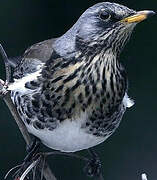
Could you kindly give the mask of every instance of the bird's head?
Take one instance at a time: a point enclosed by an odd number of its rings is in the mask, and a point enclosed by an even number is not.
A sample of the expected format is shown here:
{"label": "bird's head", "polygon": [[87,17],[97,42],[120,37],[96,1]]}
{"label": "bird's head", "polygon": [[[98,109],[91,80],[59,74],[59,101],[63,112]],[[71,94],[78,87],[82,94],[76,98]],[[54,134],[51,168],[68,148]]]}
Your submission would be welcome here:
{"label": "bird's head", "polygon": [[[112,49],[113,52],[118,52],[123,48],[130,36],[132,31],[136,24],[142,21],[148,17],[149,16],[155,14],[153,11],[135,11],[124,6],[119,4],[106,2],[102,2],[95,5],[87,9],[81,16],[75,25],[74,24],[73,30],[76,31],[76,37],[75,41],[77,47],[79,48],[87,46],[102,49],[102,47]],[[82,44],[83,46],[79,45]]]}

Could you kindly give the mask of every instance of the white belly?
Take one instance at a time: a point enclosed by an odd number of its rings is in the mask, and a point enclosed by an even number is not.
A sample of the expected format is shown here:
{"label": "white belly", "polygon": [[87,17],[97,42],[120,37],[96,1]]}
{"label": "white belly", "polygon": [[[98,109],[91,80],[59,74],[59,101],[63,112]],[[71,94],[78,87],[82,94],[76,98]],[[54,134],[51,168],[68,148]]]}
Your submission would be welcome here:
{"label": "white belly", "polygon": [[99,144],[103,142],[107,137],[98,137],[94,136],[91,134],[86,133],[84,129],[80,128],[81,123],[80,125],[79,121],[75,121],[65,120],[65,121],[61,123],[58,127],[52,131],[46,129],[42,130],[38,130],[31,126],[27,126],[29,132],[33,134],[39,138],[40,140],[41,138],[42,143],[51,148],[55,150],[59,150],[65,152],[73,152],[78,151],[92,147]]}

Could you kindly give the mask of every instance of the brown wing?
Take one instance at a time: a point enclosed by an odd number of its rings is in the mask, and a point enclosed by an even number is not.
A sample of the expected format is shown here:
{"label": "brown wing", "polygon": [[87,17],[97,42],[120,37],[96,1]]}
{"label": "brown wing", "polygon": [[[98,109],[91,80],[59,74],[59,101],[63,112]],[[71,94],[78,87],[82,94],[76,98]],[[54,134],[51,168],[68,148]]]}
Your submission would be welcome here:
{"label": "brown wing", "polygon": [[52,44],[54,43],[55,39],[48,39],[50,40],[46,40],[35,44],[30,47],[24,52],[23,59],[37,59],[43,61],[41,62],[45,62],[50,58],[53,51]]}
{"label": "brown wing", "polygon": [[23,77],[26,73],[31,73],[37,70],[36,69],[36,68],[40,61],[44,63],[48,61],[50,58],[53,52],[53,44],[56,39],[49,39],[35,44],[29,47],[24,53],[19,62],[15,67],[14,72],[14,78],[19,78]]}

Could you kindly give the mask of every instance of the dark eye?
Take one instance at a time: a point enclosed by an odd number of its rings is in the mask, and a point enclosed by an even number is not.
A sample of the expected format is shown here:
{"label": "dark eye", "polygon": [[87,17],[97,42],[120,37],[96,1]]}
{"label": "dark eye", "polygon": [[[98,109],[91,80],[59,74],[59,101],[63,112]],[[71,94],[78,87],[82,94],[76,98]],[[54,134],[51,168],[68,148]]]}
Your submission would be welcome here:
{"label": "dark eye", "polygon": [[109,20],[111,17],[112,16],[108,13],[104,11],[101,11],[99,17],[103,20]]}

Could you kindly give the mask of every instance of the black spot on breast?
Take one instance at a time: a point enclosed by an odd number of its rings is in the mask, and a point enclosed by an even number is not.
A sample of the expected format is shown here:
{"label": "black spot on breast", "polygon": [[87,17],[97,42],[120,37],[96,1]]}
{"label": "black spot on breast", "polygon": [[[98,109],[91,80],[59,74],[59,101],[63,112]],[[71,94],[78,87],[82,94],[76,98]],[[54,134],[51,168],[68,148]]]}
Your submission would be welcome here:
{"label": "black spot on breast", "polygon": [[88,99],[87,103],[88,107],[91,103],[92,101],[92,96],[91,95]]}
{"label": "black spot on breast", "polygon": [[97,84],[93,84],[92,88],[93,92],[93,94],[95,94],[97,90],[96,85]]}
{"label": "black spot on breast", "polygon": [[104,90],[101,90],[101,96],[104,96],[105,92]]}
{"label": "black spot on breast", "polygon": [[87,104],[83,103],[82,106],[82,110],[84,113],[87,107]]}
{"label": "black spot on breast", "polygon": [[100,108],[103,109],[104,104],[102,103],[100,103]]}
{"label": "black spot on breast", "polygon": [[42,103],[43,107],[50,108],[52,108],[51,104],[49,103],[51,102],[46,102],[43,98]]}
{"label": "black spot on breast", "polygon": [[111,73],[110,82],[112,92],[114,93],[114,88],[113,77],[113,73]]}
{"label": "black spot on breast", "polygon": [[55,111],[59,116],[61,114],[61,110],[60,109],[56,109]]}
{"label": "black spot on breast", "polygon": [[41,108],[40,111],[41,115],[44,116],[45,116],[46,111],[45,108]]}
{"label": "black spot on breast", "polygon": [[93,117],[90,117],[90,121],[93,122],[97,119]]}
{"label": "black spot on breast", "polygon": [[84,72],[82,72],[80,78],[83,78],[85,76]]}
{"label": "black spot on breast", "polygon": [[23,116],[23,114],[20,108],[18,110],[19,115],[22,116]]}
{"label": "black spot on breast", "polygon": [[28,118],[32,118],[33,117],[32,113],[31,113],[27,111],[25,111],[26,114]]}
{"label": "black spot on breast", "polygon": [[81,92],[78,97],[79,102],[82,103],[83,103],[83,96]]}
{"label": "black spot on breast", "polygon": [[50,90],[53,91],[56,89],[53,87],[51,87]]}
{"label": "black spot on breast", "polygon": [[103,128],[105,129],[108,125],[107,123],[105,124],[103,124]]}
{"label": "black spot on breast", "polygon": [[20,68],[21,72],[23,72],[23,67]]}
{"label": "black spot on breast", "polygon": [[55,91],[56,92],[58,92],[63,89],[64,85],[60,85]]}
{"label": "black spot on breast", "polygon": [[[65,92],[63,104],[62,102],[63,107],[65,104],[67,104],[68,100],[69,102],[70,96],[70,89],[68,87]],[[57,102],[56,101],[56,103],[57,103]]]}
{"label": "black spot on breast", "polygon": [[91,73],[90,72],[89,77],[90,83],[93,84],[94,82],[93,78],[93,74]]}
{"label": "black spot on breast", "polygon": [[51,83],[55,83],[62,79],[64,76],[65,75],[61,76],[60,76],[51,81]]}
{"label": "black spot on breast", "polygon": [[72,86],[71,90],[73,91],[79,87],[81,83],[80,80],[77,80],[76,84],[73,86]]}
{"label": "black spot on breast", "polygon": [[71,115],[72,112],[72,108],[69,108],[68,113],[69,114]]}
{"label": "black spot on breast", "polygon": [[105,78],[102,83],[103,92],[104,91],[106,90],[106,84],[107,82]]}
{"label": "black spot on breast", "polygon": [[90,92],[89,90],[89,86],[87,84],[85,87],[85,95],[86,97],[89,96]]}
{"label": "black spot on breast", "polygon": [[38,99],[39,101],[41,94],[37,93],[36,93],[31,96],[35,99]]}
{"label": "black spot on breast", "polygon": [[76,64],[78,62],[73,58],[70,59],[61,65],[61,68],[63,68],[67,67],[71,64]]}
{"label": "black spot on breast", "polygon": [[61,96],[57,96],[56,99],[59,100],[63,97]]}
{"label": "black spot on breast", "polygon": [[71,108],[75,108],[76,104],[75,101],[71,106]]}
{"label": "black spot on breast", "polygon": [[66,104],[64,101],[61,105],[61,107],[64,107]]}
{"label": "black spot on breast", "polygon": [[16,91],[15,96],[19,95],[19,92],[17,92]]}
{"label": "black spot on breast", "polygon": [[72,74],[65,79],[64,78],[63,83],[66,83],[72,80],[76,77],[76,75],[78,74],[74,73]]}
{"label": "black spot on breast", "polygon": [[46,113],[47,111],[48,116],[52,117],[52,109],[50,108],[46,108]]}
{"label": "black spot on breast", "polygon": [[98,94],[96,94],[96,98],[99,99],[100,97],[100,95]]}
{"label": "black spot on breast", "polygon": [[21,110],[24,114],[24,106],[22,104],[21,109]]}
{"label": "black spot on breast", "polygon": [[100,120],[101,121],[96,121],[95,123],[98,127],[102,127],[101,126],[103,122]]}
{"label": "black spot on breast", "polygon": [[44,129],[44,125],[41,123],[37,121],[34,121],[33,124],[34,128],[39,129]]}
{"label": "black spot on breast", "polygon": [[[27,112],[33,115],[36,114],[32,111],[34,110],[31,105],[30,107],[30,104],[27,104]],[[35,109],[36,109],[36,108],[35,107]]]}
{"label": "black spot on breast", "polygon": [[85,85],[87,84],[87,80],[85,78],[83,81],[84,86]]}
{"label": "black spot on breast", "polygon": [[107,98],[103,97],[101,103],[104,104],[106,103],[106,99]]}
{"label": "black spot on breast", "polygon": [[51,97],[53,100],[55,98],[55,94],[54,93]]}
{"label": "black spot on breast", "polygon": [[50,98],[50,94],[48,93],[43,94],[45,95],[45,99],[47,99],[48,101],[52,98]]}
{"label": "black spot on breast", "polygon": [[26,84],[25,82],[25,88],[33,90],[37,88],[35,87],[34,87],[29,83],[31,82],[27,82]]}
{"label": "black spot on breast", "polygon": [[87,74],[89,74],[91,70],[91,68],[90,66],[87,70]]}
{"label": "black spot on breast", "polygon": [[116,122],[118,118],[116,116],[112,121],[112,123]]}
{"label": "black spot on breast", "polygon": [[50,82],[48,82],[46,86],[47,89],[51,88],[50,87]]}
{"label": "black spot on breast", "polygon": [[99,133],[96,132],[92,134],[95,136],[99,136]]}
{"label": "black spot on breast", "polygon": [[21,103],[21,99],[19,95],[17,98],[17,99],[19,106]]}
{"label": "black spot on breast", "polygon": [[31,120],[28,118],[25,119],[25,120],[28,125],[30,124]]}
{"label": "black spot on breast", "polygon": [[109,131],[113,131],[115,129],[115,125],[112,124],[108,126],[107,129]]}
{"label": "black spot on breast", "polygon": [[108,91],[106,95],[107,99],[111,98],[110,97],[110,95]]}
{"label": "black spot on breast", "polygon": [[38,120],[42,122],[45,122],[45,120],[44,116],[39,114],[40,115],[37,115]]}
{"label": "black spot on breast", "polygon": [[39,108],[35,108],[33,105],[32,109],[34,113],[38,113],[40,109]]}
{"label": "black spot on breast", "polygon": [[39,85],[40,84],[36,81],[32,81],[29,83],[33,86],[38,87]]}
{"label": "black spot on breast", "polygon": [[32,106],[36,107],[34,108],[39,108],[40,107],[40,103],[39,100],[35,99],[37,100],[32,100]]}

